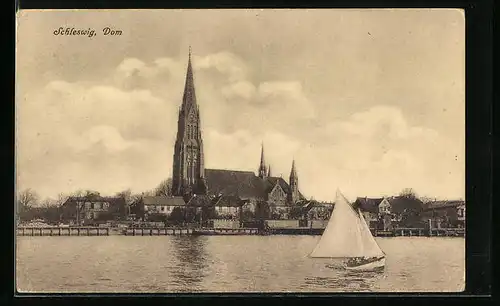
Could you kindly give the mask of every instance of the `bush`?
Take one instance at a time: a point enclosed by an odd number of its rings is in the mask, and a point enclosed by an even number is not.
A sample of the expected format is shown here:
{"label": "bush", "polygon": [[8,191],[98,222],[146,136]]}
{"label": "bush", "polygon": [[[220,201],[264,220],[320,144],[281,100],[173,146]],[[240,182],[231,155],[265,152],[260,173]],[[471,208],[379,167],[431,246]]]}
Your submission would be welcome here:
{"label": "bush", "polygon": [[150,214],[147,216],[147,220],[150,222],[163,222],[167,221],[167,216],[165,214],[153,213],[154,214]]}

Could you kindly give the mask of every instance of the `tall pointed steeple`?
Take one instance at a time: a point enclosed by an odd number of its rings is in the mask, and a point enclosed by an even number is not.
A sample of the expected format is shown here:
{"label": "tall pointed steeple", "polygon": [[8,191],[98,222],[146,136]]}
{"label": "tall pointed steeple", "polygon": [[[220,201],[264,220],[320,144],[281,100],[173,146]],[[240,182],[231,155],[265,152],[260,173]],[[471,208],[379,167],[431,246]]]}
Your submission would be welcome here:
{"label": "tall pointed steeple", "polygon": [[295,161],[293,158],[292,165],[289,180],[290,189],[291,189],[290,201],[293,203],[297,202],[299,200],[300,194],[298,186],[298,177],[295,165]]}
{"label": "tall pointed steeple", "polygon": [[266,172],[266,168],[264,156],[264,146],[262,142],[261,147],[261,156],[259,169],[258,173],[260,174],[258,176],[261,178],[265,178],[267,173]]}
{"label": "tall pointed steeple", "polygon": [[193,71],[191,61],[191,46],[189,46],[188,64],[187,68],[185,86],[184,90],[182,106],[181,108],[185,111],[189,110],[190,106],[197,106],[196,99]]}
{"label": "tall pointed steeple", "polygon": [[191,194],[203,194],[207,188],[204,179],[204,163],[203,142],[201,132],[201,126],[199,109],[196,103],[196,99],[193,72],[191,64],[191,48],[190,48],[187,68],[186,79],[182,103],[179,110],[178,129],[174,152],[172,183],[172,190],[174,195],[179,196],[185,196]]}
{"label": "tall pointed steeple", "polygon": [[295,160],[292,161],[292,166],[290,174],[290,181],[291,181],[296,178],[297,178],[297,174],[295,166]]}

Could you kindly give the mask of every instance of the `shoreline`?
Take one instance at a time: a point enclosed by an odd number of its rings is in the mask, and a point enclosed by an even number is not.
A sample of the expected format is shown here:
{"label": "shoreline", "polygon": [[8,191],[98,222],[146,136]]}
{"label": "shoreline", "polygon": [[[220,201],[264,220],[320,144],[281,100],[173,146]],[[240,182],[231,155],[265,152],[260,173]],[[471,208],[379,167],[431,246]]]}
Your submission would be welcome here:
{"label": "shoreline", "polygon": [[[321,228],[271,228],[264,231],[260,231],[256,228],[199,228],[177,227],[160,227],[138,228],[91,227],[18,227],[16,236],[168,236],[172,235],[179,236],[234,236],[263,235],[292,235],[321,236],[324,230]],[[372,230],[373,237],[465,237],[465,228],[443,228],[430,230],[421,228],[400,228],[390,231]]]}

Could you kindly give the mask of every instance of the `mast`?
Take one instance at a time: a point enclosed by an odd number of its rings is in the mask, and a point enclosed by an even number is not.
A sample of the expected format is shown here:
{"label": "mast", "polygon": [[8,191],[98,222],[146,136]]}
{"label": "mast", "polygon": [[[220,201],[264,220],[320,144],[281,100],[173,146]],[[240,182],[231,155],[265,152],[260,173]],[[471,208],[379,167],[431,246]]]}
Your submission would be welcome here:
{"label": "mast", "polygon": [[363,257],[381,256],[383,253],[374,239],[360,211],[353,208],[341,193],[338,190],[334,208],[329,221],[318,244],[310,255],[310,257],[319,258],[340,258]]}

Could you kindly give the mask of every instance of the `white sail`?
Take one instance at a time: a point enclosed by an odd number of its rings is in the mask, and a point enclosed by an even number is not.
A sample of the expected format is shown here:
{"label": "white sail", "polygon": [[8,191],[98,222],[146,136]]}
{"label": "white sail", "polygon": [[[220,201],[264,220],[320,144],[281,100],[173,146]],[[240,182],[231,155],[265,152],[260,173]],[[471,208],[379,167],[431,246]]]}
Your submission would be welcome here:
{"label": "white sail", "polygon": [[329,221],[318,244],[310,255],[310,257],[319,258],[338,258],[361,257],[365,256],[369,257],[382,256],[383,254],[374,239],[363,217],[360,212],[353,209],[353,208],[339,191],[337,191],[335,206]]}
{"label": "white sail", "polygon": [[362,227],[361,234],[362,238],[361,238],[364,250],[363,249],[364,256],[369,257],[380,257],[385,255],[377,243],[371,232],[367,223],[363,215],[359,209],[358,210]]}

